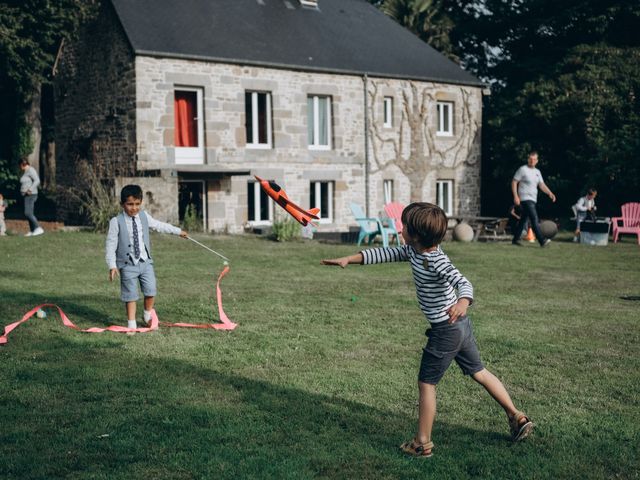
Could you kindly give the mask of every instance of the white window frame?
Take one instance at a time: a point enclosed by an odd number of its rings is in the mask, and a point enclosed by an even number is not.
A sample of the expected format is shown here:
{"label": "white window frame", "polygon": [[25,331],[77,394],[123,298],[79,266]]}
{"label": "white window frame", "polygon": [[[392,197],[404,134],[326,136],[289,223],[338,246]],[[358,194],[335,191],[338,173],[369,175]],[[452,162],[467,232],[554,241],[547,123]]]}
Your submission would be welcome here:
{"label": "white window frame", "polygon": [[384,97],[383,102],[383,127],[388,128],[393,128],[393,97]]}
{"label": "white window frame", "polygon": [[175,146],[174,160],[175,164],[183,165],[184,164],[204,164],[204,131],[203,98],[203,88],[175,86],[174,89],[174,99],[175,97],[175,92],[181,91],[196,92],[197,112],[197,136],[197,147],[181,147]]}
{"label": "white window frame", "polygon": [[[272,120],[271,93],[262,91],[246,91],[246,93],[251,93],[251,101],[252,139],[246,138],[246,147],[253,149],[272,149]],[[259,122],[258,99],[259,94],[266,94],[266,101],[267,143],[259,143]]]}
{"label": "white window frame", "polygon": [[[247,218],[249,225],[254,226],[265,226],[272,225],[274,216],[274,211],[273,202],[269,200],[269,196],[266,200],[268,203],[268,219],[252,220],[248,218],[249,211],[247,207]],[[249,181],[248,184],[253,185],[254,191],[254,214],[258,214],[261,210],[261,206],[260,202],[262,189],[260,183],[255,181]]]}
{"label": "white window frame", "polygon": [[325,212],[321,209],[318,215],[320,217],[318,221],[320,223],[333,223],[334,213],[334,181],[312,181],[310,184],[310,188],[314,190],[316,205],[310,205],[310,208],[321,208],[322,203],[321,194],[321,184],[327,184],[327,190],[328,200],[327,198],[328,211]]}
{"label": "white window frame", "polygon": [[[453,119],[454,103],[447,101],[437,101],[437,136],[453,136]],[[447,121],[448,129],[444,130],[445,118]]]}
{"label": "white window frame", "polygon": [[384,201],[385,205],[389,203],[393,202],[394,187],[394,183],[392,179],[385,179],[387,180],[383,180],[383,191]]}
{"label": "white window frame", "polygon": [[320,99],[326,99],[327,103],[327,117],[326,121],[327,135],[327,144],[325,145],[314,143],[308,143],[308,150],[332,150],[332,97],[325,95],[308,95],[308,98],[313,99],[313,138],[316,143],[320,137],[319,112],[319,103]]}
{"label": "white window frame", "polygon": [[[436,204],[442,208],[447,216],[453,215],[453,195],[454,181],[442,179],[443,180],[437,180],[436,185]],[[445,209],[445,204],[444,185],[448,186],[447,187],[446,204],[449,207]]]}

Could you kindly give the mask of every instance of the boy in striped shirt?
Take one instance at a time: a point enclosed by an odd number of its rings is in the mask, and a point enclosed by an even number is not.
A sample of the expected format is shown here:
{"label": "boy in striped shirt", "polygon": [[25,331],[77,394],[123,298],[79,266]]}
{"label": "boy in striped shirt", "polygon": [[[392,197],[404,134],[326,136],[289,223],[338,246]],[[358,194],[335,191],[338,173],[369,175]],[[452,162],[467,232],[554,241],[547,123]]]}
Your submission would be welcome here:
{"label": "boy in striped shirt", "polygon": [[411,441],[403,443],[400,447],[407,454],[419,457],[431,457],[434,444],[430,439],[436,411],[436,385],[454,359],[465,375],[469,375],[484,387],[506,412],[513,440],[518,441],[527,437],[533,428],[533,423],[524,413],[517,410],[501,381],[485,368],[481,361],[478,349],[467,314],[467,309],[473,300],[473,288],[470,282],[455,268],[439,246],[446,232],[448,222],[444,211],[439,207],[429,203],[420,202],[411,204],[404,209],[402,216],[404,246],[369,249],[350,256],[322,261],[324,265],[336,265],[344,268],[349,264],[370,264],[405,261],[410,263],[416,288],[419,306],[431,325],[426,334],[429,338],[423,352],[418,381],[419,391],[419,415],[417,436]]}

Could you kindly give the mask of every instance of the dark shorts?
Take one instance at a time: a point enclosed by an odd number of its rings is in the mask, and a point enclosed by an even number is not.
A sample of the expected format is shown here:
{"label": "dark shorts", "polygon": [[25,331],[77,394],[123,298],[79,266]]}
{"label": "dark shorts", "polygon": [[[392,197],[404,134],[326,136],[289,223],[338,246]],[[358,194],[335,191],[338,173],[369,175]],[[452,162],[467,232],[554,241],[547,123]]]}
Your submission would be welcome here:
{"label": "dark shorts", "polygon": [[423,351],[419,375],[419,381],[424,383],[437,384],[448,368],[452,360],[455,360],[465,375],[472,375],[484,369],[469,318],[465,317],[452,324],[445,322],[434,324],[427,331],[428,341]]}

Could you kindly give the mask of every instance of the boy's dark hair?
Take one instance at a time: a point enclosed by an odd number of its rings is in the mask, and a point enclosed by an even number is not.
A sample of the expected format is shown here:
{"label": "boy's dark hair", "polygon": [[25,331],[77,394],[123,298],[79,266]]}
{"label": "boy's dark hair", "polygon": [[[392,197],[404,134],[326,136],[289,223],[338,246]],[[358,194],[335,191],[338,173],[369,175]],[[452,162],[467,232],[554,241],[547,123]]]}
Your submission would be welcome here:
{"label": "boy's dark hair", "polygon": [[441,243],[446,233],[448,225],[448,220],[445,213],[439,206],[425,202],[416,202],[409,205],[403,210],[401,218],[403,224],[403,228],[406,228],[408,236],[417,240],[422,247],[429,248],[435,246]]}
{"label": "boy's dark hair", "polygon": [[131,196],[139,200],[143,201],[143,193],[141,188],[139,185],[131,184],[132,185],[127,185],[122,188],[120,195],[120,201],[123,205],[130,196]]}
{"label": "boy's dark hair", "polygon": [[587,191],[587,193],[588,195],[592,195],[597,194],[597,190],[594,188],[590,188]]}

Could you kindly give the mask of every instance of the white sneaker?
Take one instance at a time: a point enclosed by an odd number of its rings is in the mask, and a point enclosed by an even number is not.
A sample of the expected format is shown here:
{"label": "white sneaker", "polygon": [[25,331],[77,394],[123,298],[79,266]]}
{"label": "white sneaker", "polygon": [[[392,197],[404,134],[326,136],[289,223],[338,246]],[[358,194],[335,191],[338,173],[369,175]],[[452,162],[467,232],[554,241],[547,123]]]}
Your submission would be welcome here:
{"label": "white sneaker", "polygon": [[37,227],[32,233],[31,236],[36,236],[41,235],[45,233],[43,229],[41,227]]}
{"label": "white sneaker", "polygon": [[31,232],[29,232],[24,235],[25,237],[29,237],[33,235],[33,232],[29,231]]}

